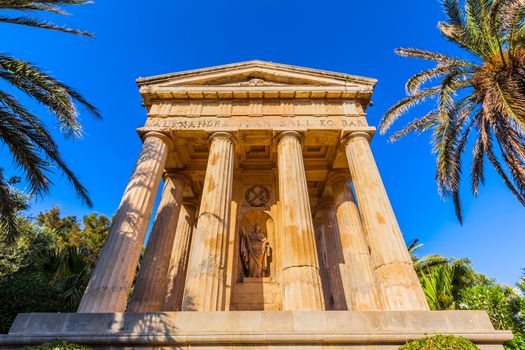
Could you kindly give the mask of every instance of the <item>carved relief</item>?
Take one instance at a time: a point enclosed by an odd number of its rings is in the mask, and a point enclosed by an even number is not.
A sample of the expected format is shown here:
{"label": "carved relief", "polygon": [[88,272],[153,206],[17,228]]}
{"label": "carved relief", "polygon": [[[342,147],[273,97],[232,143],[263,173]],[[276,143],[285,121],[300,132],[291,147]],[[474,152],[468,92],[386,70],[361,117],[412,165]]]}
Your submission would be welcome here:
{"label": "carved relief", "polygon": [[270,199],[270,191],[266,187],[259,185],[254,185],[247,189],[245,193],[244,197],[247,203],[252,207],[258,208],[266,206]]}
{"label": "carved relief", "polygon": [[[253,77],[249,77],[245,80],[234,82],[223,84],[220,85],[223,86],[243,86],[247,87],[260,86],[281,86],[288,85],[275,81],[267,80],[259,78]],[[216,85],[216,83],[214,84],[209,84],[212,85]]]}

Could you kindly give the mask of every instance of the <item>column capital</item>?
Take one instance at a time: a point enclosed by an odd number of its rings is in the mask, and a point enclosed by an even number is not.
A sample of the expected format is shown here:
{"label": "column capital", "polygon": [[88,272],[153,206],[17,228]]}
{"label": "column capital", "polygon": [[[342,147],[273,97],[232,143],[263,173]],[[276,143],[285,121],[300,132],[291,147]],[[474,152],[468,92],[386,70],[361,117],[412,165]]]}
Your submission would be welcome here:
{"label": "column capital", "polygon": [[147,138],[151,137],[155,137],[161,139],[168,147],[170,151],[174,149],[174,143],[171,137],[167,135],[164,133],[156,131],[147,131],[145,132],[140,134],[142,141],[145,142]]}
{"label": "column capital", "polygon": [[340,142],[343,147],[345,147],[348,143],[348,141],[355,137],[364,138],[370,143],[371,140],[375,131],[375,129],[369,129],[371,130],[366,130],[352,131],[347,133],[343,135]]}
{"label": "column capital", "polygon": [[278,143],[285,138],[290,137],[292,137],[296,139],[302,144],[302,143],[304,140],[304,135],[301,133],[297,131],[282,131],[274,136],[274,142]]}
{"label": "column capital", "polygon": [[200,202],[197,198],[183,198],[183,200],[182,204],[185,206],[191,207],[192,209],[196,210],[199,208]]}
{"label": "column capital", "polygon": [[327,196],[319,199],[317,205],[317,210],[326,210],[333,206],[334,205],[334,201],[332,196]]}
{"label": "column capital", "polygon": [[211,142],[216,139],[226,139],[230,141],[231,143],[235,144],[236,142],[236,138],[233,134],[229,132],[219,131],[220,132],[215,132],[208,136],[208,142],[212,143]]}
{"label": "column capital", "polygon": [[189,177],[182,173],[176,170],[168,169],[163,173],[163,178],[166,179],[167,177],[178,180],[183,182],[185,186],[186,186],[192,183]]}
{"label": "column capital", "polygon": [[342,180],[347,181],[347,182],[351,180],[351,176],[349,172],[347,171],[339,170],[335,170],[337,171],[331,171],[328,175],[326,179],[327,182],[333,183],[333,182]]}

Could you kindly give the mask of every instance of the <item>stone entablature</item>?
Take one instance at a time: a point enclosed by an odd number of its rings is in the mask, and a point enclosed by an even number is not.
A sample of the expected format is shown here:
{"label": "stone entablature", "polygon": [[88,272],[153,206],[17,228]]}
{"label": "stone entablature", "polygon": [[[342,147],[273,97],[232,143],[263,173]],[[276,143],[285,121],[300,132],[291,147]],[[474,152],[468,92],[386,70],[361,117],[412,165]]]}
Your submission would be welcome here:
{"label": "stone entablature", "polygon": [[339,116],[350,117],[365,117],[365,108],[363,108],[360,101],[353,100],[337,99],[330,100],[324,99],[315,100],[309,99],[267,99],[227,100],[213,101],[164,100],[154,100],[148,112],[148,117],[167,117],[174,116],[194,118],[203,117],[216,116],[220,118],[239,117],[254,117],[271,116],[288,117],[292,118],[298,116],[329,117]]}

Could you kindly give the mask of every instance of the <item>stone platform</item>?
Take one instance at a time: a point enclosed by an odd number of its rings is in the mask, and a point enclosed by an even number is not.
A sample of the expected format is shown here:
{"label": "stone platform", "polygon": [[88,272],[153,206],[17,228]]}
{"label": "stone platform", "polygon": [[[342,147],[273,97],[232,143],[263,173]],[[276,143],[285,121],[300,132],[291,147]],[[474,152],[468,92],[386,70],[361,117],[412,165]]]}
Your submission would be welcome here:
{"label": "stone platform", "polygon": [[495,331],[485,311],[412,311],[405,312],[291,311],[229,311],[225,312],[173,312],[151,313],[41,313],[19,314],[7,335],[0,335],[0,347],[14,349],[59,338],[99,348],[112,349],[279,349],[289,348],[308,349],[394,350],[409,340],[423,337],[429,334],[452,334],[468,338],[485,350],[503,349],[502,344],[513,337],[510,331]]}

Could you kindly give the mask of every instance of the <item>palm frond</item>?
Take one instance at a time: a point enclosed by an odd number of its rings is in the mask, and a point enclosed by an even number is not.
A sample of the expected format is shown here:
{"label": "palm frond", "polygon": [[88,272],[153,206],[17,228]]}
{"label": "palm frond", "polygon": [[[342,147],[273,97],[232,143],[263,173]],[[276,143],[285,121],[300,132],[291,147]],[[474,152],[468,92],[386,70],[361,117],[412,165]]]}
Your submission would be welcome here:
{"label": "palm frond", "polygon": [[95,36],[91,33],[77,29],[64,26],[55,25],[54,23],[36,18],[28,17],[16,17],[0,16],[0,22],[20,25],[33,27],[51,30],[90,37],[94,37]]}
{"label": "palm frond", "polygon": [[82,136],[82,129],[77,117],[77,112],[73,101],[75,100],[85,107],[95,116],[99,118],[101,117],[97,109],[89,103],[76,91],[41,71],[39,68],[25,61],[19,60],[8,56],[0,55],[0,77],[37,100],[41,103],[49,108],[57,117],[63,132],[67,135],[78,137]]}
{"label": "palm frond", "polygon": [[402,129],[398,131],[389,137],[389,141],[393,142],[406,135],[411,132],[419,131],[417,132],[423,132],[429,129],[434,126],[439,115],[436,110],[432,110],[423,117],[417,118],[407,125]]}
{"label": "palm frond", "polygon": [[[64,162],[60,154],[57,146],[54,142],[50,134],[38,118],[30,113],[17,102],[12,96],[0,91],[0,107],[2,106],[7,113],[11,114],[12,118],[17,118],[18,120],[11,119],[9,123],[17,125],[26,125],[28,130],[33,132],[27,132],[20,137],[26,136],[30,142],[43,151],[50,161],[57,165],[59,169],[63,172],[74,187],[77,193],[83,202],[91,208],[93,204],[85,188],[79,181],[75,175]],[[31,190],[37,194],[41,194],[49,189],[47,185],[38,183],[43,177],[31,177],[30,174],[31,169],[27,168],[21,164],[26,173],[29,177],[31,184]],[[16,144],[21,141],[11,138],[2,140],[7,144],[12,143]],[[48,181],[46,176],[44,179]],[[42,164],[48,164],[47,162]]]}
{"label": "palm frond", "polygon": [[505,184],[520,202],[521,204],[525,206],[525,198],[516,188],[512,182],[509,178],[506,173],[494,152],[492,142],[492,138],[488,124],[484,122],[480,127],[483,139],[483,143],[485,147],[485,152],[487,157],[494,167],[504,182]]}
{"label": "palm frond", "polygon": [[411,95],[415,94],[419,92],[421,86],[430,80],[441,77],[441,76],[451,74],[455,74],[460,71],[462,74],[469,75],[471,72],[460,69],[463,68],[472,68],[476,66],[472,64],[467,65],[466,63],[460,66],[456,63],[451,64],[440,64],[435,67],[431,69],[425,70],[412,76],[407,82],[405,87],[407,94]]}
{"label": "palm frond", "polygon": [[461,8],[458,0],[444,0],[443,3],[443,7],[446,14],[451,24],[456,26],[463,27],[464,27],[464,20]]}
{"label": "palm frond", "polygon": [[426,50],[411,48],[399,48],[394,51],[397,55],[405,57],[411,57],[435,61],[441,63],[450,64],[455,63],[459,65],[464,64],[466,61],[443,54]]}
{"label": "palm frond", "polygon": [[[11,153],[16,164],[23,169],[29,181],[30,188],[30,192],[36,194],[42,194],[48,191],[51,183],[45,173],[50,164],[40,157],[39,150],[35,143],[31,140],[42,138],[42,135],[35,131],[31,126],[15,117],[7,108],[0,106],[0,141],[7,145]],[[40,141],[45,143],[45,140]]]}
{"label": "palm frond", "polygon": [[484,183],[484,160],[485,154],[484,150],[483,139],[480,134],[474,146],[473,151],[473,157],[471,167],[471,184],[472,192],[475,197],[478,195],[479,185]]}
{"label": "palm frond", "polygon": [[17,216],[18,212],[16,203],[13,197],[11,186],[8,182],[4,177],[3,169],[0,168],[0,228],[4,233],[3,238],[10,242],[14,241],[18,234]]}
{"label": "palm frond", "polygon": [[424,102],[428,98],[434,96],[440,92],[440,87],[431,87],[418,93],[405,98],[399,101],[394,105],[386,111],[383,117],[380,122],[380,132],[385,133],[396,120],[403,114],[411,108],[415,106],[420,103]]}
{"label": "palm frond", "polygon": [[424,246],[424,244],[420,243],[420,242],[419,238],[416,238],[412,240],[407,247],[407,249],[411,255],[412,254],[416,252],[414,251],[416,251]]}

